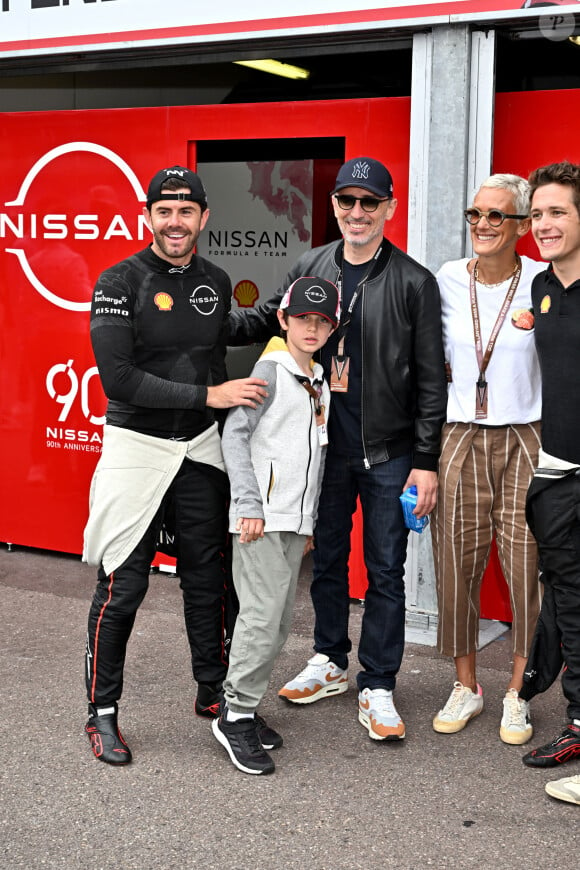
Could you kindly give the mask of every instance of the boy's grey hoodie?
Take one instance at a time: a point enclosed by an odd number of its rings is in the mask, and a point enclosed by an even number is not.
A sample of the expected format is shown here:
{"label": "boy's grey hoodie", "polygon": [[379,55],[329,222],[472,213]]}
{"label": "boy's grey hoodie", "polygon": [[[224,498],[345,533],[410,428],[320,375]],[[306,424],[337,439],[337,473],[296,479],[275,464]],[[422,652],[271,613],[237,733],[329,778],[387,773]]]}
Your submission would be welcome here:
{"label": "boy's grey hoodie", "polygon": [[[306,377],[280,338],[270,340],[251,375],[266,380],[268,396],[256,409],[245,406],[236,407],[229,412],[222,439],[223,454],[231,486],[230,532],[235,532],[237,518],[244,517],[265,519],[265,531],[288,531],[312,536],[315,524],[326,449],[320,446],[313,398],[298,379]],[[323,377],[322,367],[314,362],[310,383],[322,389],[322,403],[327,422],[331,393]]]}

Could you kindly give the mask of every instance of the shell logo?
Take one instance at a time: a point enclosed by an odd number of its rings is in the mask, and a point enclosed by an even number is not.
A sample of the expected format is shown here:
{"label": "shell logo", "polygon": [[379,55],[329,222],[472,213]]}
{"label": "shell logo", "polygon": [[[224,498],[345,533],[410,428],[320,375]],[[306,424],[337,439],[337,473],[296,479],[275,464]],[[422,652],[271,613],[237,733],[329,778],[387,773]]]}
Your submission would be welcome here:
{"label": "shell logo", "polygon": [[549,295],[545,295],[541,301],[540,310],[541,314],[548,313],[551,307],[551,298]]}
{"label": "shell logo", "polygon": [[254,307],[254,305],[259,296],[259,292],[256,284],[252,281],[248,279],[244,279],[237,284],[234,289],[233,294],[234,299],[236,299],[239,307],[245,308]]}
{"label": "shell logo", "polygon": [[158,292],[154,297],[154,302],[160,311],[171,311],[173,306],[174,302],[173,298],[168,293],[164,292]]}

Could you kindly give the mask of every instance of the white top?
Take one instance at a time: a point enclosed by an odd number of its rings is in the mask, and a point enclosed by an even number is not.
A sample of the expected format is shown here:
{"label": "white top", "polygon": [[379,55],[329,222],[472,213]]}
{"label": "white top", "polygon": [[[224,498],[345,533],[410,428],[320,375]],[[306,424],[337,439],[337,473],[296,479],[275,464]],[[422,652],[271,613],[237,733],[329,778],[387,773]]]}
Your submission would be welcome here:
{"label": "white top", "polygon": [[92,479],[89,498],[90,514],[84,533],[83,561],[94,566],[102,565],[106,574],[110,575],[125,561],[143,537],[154,517],[169,487],[186,458],[216,467],[225,473],[225,469],[217,423],[215,423],[190,441],[177,441],[147,435],[107,424],[104,428],[102,452]]}
{"label": "white top", "polygon": [[[538,421],[541,417],[541,383],[539,363],[535,347],[531,295],[531,283],[536,274],[546,269],[546,264],[523,256],[522,261],[522,272],[516,292],[497,339],[485,376],[488,386],[487,419],[475,421],[476,385],[479,375],[470,302],[468,259],[446,262],[437,273],[441,296],[444,352],[446,363],[450,366],[452,379],[448,389],[447,422],[480,422],[486,425],[508,425]],[[488,287],[478,282],[476,288],[481,330],[482,349],[484,353],[492,330],[512,279],[507,279],[496,287]]]}

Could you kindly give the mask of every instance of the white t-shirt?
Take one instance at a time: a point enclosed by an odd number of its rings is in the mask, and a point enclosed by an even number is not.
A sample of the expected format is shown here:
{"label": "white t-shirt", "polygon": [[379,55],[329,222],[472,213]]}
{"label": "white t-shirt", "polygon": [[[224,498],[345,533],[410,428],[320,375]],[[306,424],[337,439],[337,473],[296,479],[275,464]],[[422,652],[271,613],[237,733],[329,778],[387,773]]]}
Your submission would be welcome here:
{"label": "white t-shirt", "polygon": [[[448,391],[447,422],[480,422],[487,425],[506,425],[538,421],[541,416],[541,383],[539,363],[535,347],[531,295],[531,283],[537,273],[546,269],[547,265],[524,256],[522,260],[522,272],[516,292],[497,338],[485,375],[488,386],[487,419],[475,421],[476,385],[479,375],[470,302],[468,259],[446,262],[437,273],[441,296],[444,352],[446,363],[450,366],[452,379]],[[492,330],[512,279],[508,279],[493,289],[477,282],[476,287],[481,330],[482,349],[484,353]]]}

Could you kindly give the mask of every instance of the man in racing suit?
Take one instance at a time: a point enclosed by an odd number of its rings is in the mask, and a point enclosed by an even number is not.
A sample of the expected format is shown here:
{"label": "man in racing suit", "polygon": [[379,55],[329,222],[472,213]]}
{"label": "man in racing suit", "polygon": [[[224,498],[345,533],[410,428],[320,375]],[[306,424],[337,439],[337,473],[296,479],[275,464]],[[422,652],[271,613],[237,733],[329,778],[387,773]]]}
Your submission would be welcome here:
{"label": "man in racing suit", "polygon": [[225,382],[225,328],[231,300],[231,285],[227,273],[193,253],[196,242],[209,217],[205,191],[199,177],[187,168],[176,166],[157,172],[149,186],[145,216],[153,233],[152,245],[101,273],[94,290],[91,313],[91,341],[108,404],[102,454],[91,485],[91,510],[85,533],[84,560],[99,567],[97,588],[89,612],[85,675],[90,714],[86,728],[95,757],[112,765],[131,762],[131,753],[117,726],[117,705],[122,693],[125,652],[138,608],[147,592],[150,566],[156,549],[160,527],[170,505],[174,524],[178,574],[183,595],[185,620],[197,688],[196,713],[215,716],[227,665],[223,647],[224,549],[226,543],[228,486],[213,409],[244,405],[254,406],[263,399],[265,382],[250,378]]}
{"label": "man in racing suit", "polygon": [[315,611],[314,654],[305,669],[279,691],[281,696],[294,703],[309,703],[347,690],[349,597],[348,565],[353,514],[360,496],[364,521],[363,542],[368,584],[358,655],[362,669],[357,677],[360,721],[374,740],[396,740],[405,737],[405,729],[392,698],[404,648],[405,603],[404,572],[407,538],[399,497],[406,486],[417,485],[417,517],[427,515],[435,506],[440,435],[446,412],[446,389],[438,286],[432,274],[382,236],[385,223],[393,218],[397,203],[389,170],[375,159],[363,157],[350,160],[341,167],[332,196],[333,210],[344,239],[305,253],[287,276],[276,296],[257,309],[230,312],[230,345],[264,339],[276,330],[276,310],[286,289],[298,276],[319,275],[340,286],[342,297],[342,323],[319,354],[334,397],[329,422],[329,445],[319,507],[320,521],[315,532],[314,569],[311,593]]}

